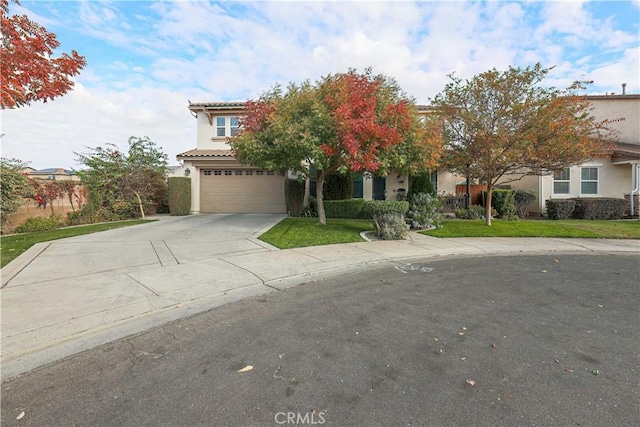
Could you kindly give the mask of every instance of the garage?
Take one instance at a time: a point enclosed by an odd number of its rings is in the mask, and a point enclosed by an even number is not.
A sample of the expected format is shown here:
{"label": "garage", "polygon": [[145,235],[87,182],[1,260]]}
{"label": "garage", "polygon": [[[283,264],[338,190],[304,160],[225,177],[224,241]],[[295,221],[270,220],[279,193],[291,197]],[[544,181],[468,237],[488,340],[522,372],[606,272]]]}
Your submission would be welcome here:
{"label": "garage", "polygon": [[200,172],[200,211],[206,213],[286,213],[284,193],[284,177],[271,171],[249,168],[202,168]]}

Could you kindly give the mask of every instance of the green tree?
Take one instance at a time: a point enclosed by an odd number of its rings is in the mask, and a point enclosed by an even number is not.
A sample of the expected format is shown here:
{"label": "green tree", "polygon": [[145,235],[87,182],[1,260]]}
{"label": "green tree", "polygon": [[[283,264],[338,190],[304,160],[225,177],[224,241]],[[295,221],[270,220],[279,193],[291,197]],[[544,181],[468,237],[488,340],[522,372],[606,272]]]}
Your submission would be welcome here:
{"label": "green tree", "polygon": [[323,191],[325,179],[329,175],[348,171],[386,173],[393,169],[409,169],[418,156],[426,163],[433,163],[439,153],[439,134],[427,131],[427,127],[419,120],[413,101],[404,94],[394,80],[382,75],[372,75],[370,68],[361,74],[353,70],[344,73],[326,76],[314,84],[307,81],[299,85],[290,83],[285,92],[278,85],[255,101],[246,103],[246,114],[241,120],[241,131],[229,141],[241,162],[285,173],[289,169],[317,182],[316,192],[319,223],[326,226]]}
{"label": "green tree", "polygon": [[442,157],[442,165],[449,170],[477,178],[487,184],[486,224],[491,225],[491,200],[493,186],[499,181],[507,182],[517,180],[527,175],[548,174],[568,166],[582,163],[590,159],[607,155],[611,149],[611,144],[606,142],[614,136],[608,121],[597,121],[590,113],[591,105],[585,98],[577,93],[591,82],[577,81],[565,89],[547,88],[539,85],[551,69],[536,65],[532,67],[520,68],[511,67],[506,71],[489,70],[465,81],[450,75],[451,82],[435,97],[433,104],[442,120],[445,147]]}
{"label": "green tree", "polygon": [[0,222],[3,229],[9,222],[9,217],[19,209],[30,190],[29,182],[23,172],[27,164],[19,160],[15,159],[0,158]]}
{"label": "green tree", "polygon": [[[146,203],[158,202],[154,198],[161,188],[166,187],[167,157],[155,143],[145,136],[141,138],[131,136],[128,142],[129,148],[127,153],[122,153],[115,144],[107,144],[103,147],[89,148],[88,153],[76,153],[78,163],[88,168],[77,172],[81,179],[88,188],[91,194],[91,204],[109,209],[121,209],[124,205],[124,212],[127,212],[127,206],[136,205],[141,217],[145,218],[144,207]],[[133,212],[129,211],[129,215],[133,216]]]}

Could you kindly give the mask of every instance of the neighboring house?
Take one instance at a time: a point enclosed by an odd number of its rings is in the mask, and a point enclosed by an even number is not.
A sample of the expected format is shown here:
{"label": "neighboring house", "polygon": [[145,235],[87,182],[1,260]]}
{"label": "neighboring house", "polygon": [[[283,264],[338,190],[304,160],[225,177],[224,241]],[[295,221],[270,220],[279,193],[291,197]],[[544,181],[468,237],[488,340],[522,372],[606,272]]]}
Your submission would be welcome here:
{"label": "neighboring house", "polygon": [[[183,164],[186,174],[191,177],[192,198],[191,209],[193,213],[205,212],[218,213],[286,213],[284,193],[284,177],[276,173],[247,165],[240,164],[233,155],[227,142],[228,138],[233,136],[238,132],[239,118],[244,113],[244,102],[210,102],[206,103],[190,103],[188,108],[197,119],[197,143],[196,148],[177,155],[177,160]],[[354,197],[368,199],[379,199],[398,200],[408,188],[408,177],[392,173],[383,178],[366,174],[358,174],[354,181]],[[435,178],[455,190],[455,184],[450,174],[436,174]],[[420,114],[427,114],[429,107],[418,106]]]}
{"label": "neighboring house", "polygon": [[29,170],[25,170],[27,174],[30,178],[34,178],[51,180],[64,181],[79,181],[80,179],[78,175],[72,170],[60,168],[48,168],[37,170],[32,168],[28,168]]}
{"label": "neighboring house", "polygon": [[189,176],[190,172],[190,169],[188,173],[187,171],[183,165],[169,165],[171,166],[167,166],[167,177],[178,177]]}
{"label": "neighboring house", "polygon": [[537,198],[530,208],[530,212],[542,215],[546,213],[546,200],[553,199],[584,197],[600,197],[629,198],[633,193],[632,213],[638,215],[638,191],[640,183],[640,94],[629,95],[602,95],[586,96],[593,106],[592,114],[599,120],[608,119],[613,120],[611,127],[619,132],[613,154],[608,158],[594,159],[583,164],[566,168],[552,175],[524,177],[522,180],[510,183],[511,188],[529,189],[537,191]]}

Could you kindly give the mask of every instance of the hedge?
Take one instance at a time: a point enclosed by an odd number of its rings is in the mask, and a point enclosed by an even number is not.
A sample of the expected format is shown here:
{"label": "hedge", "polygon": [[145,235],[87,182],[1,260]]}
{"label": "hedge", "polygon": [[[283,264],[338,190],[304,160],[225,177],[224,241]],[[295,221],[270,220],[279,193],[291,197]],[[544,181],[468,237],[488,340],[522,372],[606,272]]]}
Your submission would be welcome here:
{"label": "hedge", "polygon": [[629,205],[628,201],[624,199],[608,198],[575,198],[575,208],[573,212],[573,218],[578,219],[583,219],[592,220],[596,219],[600,220],[619,219],[623,217]]}
{"label": "hedge", "polygon": [[345,200],[323,200],[326,218],[338,218],[357,219],[362,217],[362,213],[365,202],[363,199],[349,199]]}
{"label": "hedge", "polygon": [[397,201],[375,200],[369,200],[364,202],[364,204],[361,217],[365,219],[370,219],[376,216],[388,213],[395,213],[405,215],[409,209],[409,201]]}
{"label": "hedge", "polygon": [[287,212],[293,217],[300,217],[303,209],[305,190],[305,182],[293,179],[285,179],[285,200]]}
{"label": "hedge", "polygon": [[191,209],[191,179],[188,177],[168,177],[168,198],[170,215],[177,216],[189,214]]}
{"label": "hedge", "polygon": [[628,200],[613,198],[573,198],[571,199],[551,199],[546,201],[547,211],[549,218],[554,219],[567,219],[572,218],[576,219],[599,220],[620,219],[624,216],[629,204]]}

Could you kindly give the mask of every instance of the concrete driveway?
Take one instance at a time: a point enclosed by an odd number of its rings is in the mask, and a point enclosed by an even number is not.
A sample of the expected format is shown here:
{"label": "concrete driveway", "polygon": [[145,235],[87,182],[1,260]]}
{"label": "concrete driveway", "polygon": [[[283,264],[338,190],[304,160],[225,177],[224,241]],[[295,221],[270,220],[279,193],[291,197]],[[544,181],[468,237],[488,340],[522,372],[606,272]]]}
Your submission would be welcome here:
{"label": "concrete driveway", "polygon": [[[164,217],[153,223],[38,244],[2,270],[2,349],[3,375],[18,372],[113,339],[189,314],[181,310],[170,310],[180,304],[197,300],[209,308],[212,304],[205,298],[214,295],[221,298],[218,305],[229,301],[222,294],[229,292],[229,297],[237,298],[264,292],[261,280],[252,273],[221,258],[269,252],[275,248],[254,238],[281,220],[284,215],[228,215],[220,214],[182,217]],[[195,312],[199,311],[197,305],[189,308]]]}

